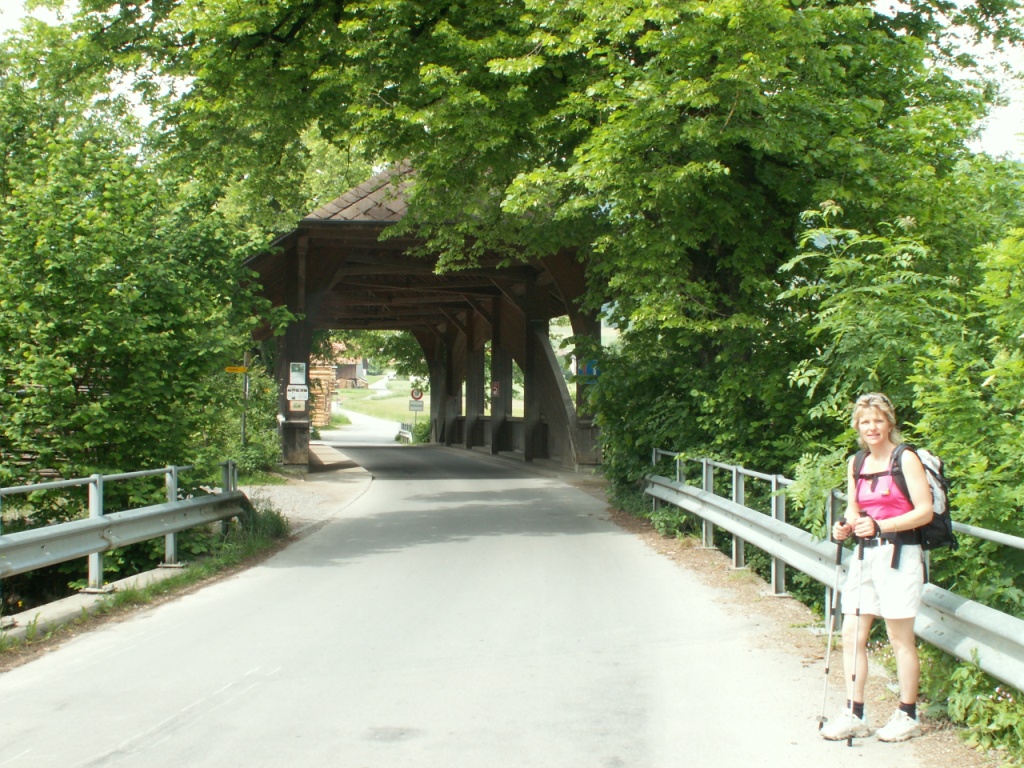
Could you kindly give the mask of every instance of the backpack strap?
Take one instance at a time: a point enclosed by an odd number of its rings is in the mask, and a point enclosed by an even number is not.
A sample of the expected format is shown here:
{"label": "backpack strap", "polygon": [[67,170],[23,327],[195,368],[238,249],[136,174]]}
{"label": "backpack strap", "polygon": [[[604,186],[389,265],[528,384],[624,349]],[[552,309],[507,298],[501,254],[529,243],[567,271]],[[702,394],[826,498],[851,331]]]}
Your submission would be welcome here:
{"label": "backpack strap", "polygon": [[891,454],[888,468],[882,471],[864,474],[863,470],[868,454],[867,450],[859,450],[854,458],[854,481],[865,480],[873,480],[872,489],[878,477],[891,476],[909,501],[909,493],[906,488],[899,461],[899,451],[904,447],[901,443]]}
{"label": "backpack strap", "polygon": [[853,471],[855,483],[859,478],[868,454],[867,450],[861,449],[855,455],[854,460]]}
{"label": "backpack strap", "polygon": [[902,443],[895,448],[891,457],[891,465],[890,469],[893,480],[895,482],[906,499],[912,503],[911,497],[905,476],[902,470],[902,455],[907,450],[912,450],[916,455],[916,449],[912,444]]}
{"label": "backpack strap", "polygon": [[[907,500],[913,504],[908,485],[902,469],[902,456],[908,450],[917,453],[916,447],[908,443],[900,443],[893,452],[891,473],[893,479]],[[900,554],[900,547],[901,543],[916,544],[921,544],[921,536],[920,529],[914,529],[896,534],[892,568],[898,567]]]}

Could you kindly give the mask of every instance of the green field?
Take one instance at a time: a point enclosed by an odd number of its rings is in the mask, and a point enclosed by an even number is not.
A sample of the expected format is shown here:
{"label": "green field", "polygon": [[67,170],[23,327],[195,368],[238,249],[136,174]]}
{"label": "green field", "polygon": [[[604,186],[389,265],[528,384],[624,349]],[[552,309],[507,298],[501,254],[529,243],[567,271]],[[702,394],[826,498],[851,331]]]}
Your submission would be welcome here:
{"label": "green field", "polygon": [[[408,380],[400,379],[389,380],[386,396],[379,389],[341,389],[336,392],[335,399],[343,409],[386,420],[400,422],[412,422],[414,415],[409,409],[410,394],[413,387]],[[429,405],[428,398],[423,396],[424,411],[416,414],[417,421],[429,417]],[[384,377],[370,377],[370,384]]]}
{"label": "green field", "polygon": [[[403,379],[393,379],[388,382],[387,394],[382,396],[381,389],[339,389],[335,395],[335,400],[343,409],[374,417],[397,422],[414,422],[414,414],[409,408],[413,386],[410,381]],[[421,401],[424,405],[424,410],[415,414],[415,420],[420,421],[430,418],[429,395],[425,395]],[[513,403],[513,416],[523,416],[523,402],[516,399]],[[380,376],[370,377],[369,382],[373,383],[384,378]]]}

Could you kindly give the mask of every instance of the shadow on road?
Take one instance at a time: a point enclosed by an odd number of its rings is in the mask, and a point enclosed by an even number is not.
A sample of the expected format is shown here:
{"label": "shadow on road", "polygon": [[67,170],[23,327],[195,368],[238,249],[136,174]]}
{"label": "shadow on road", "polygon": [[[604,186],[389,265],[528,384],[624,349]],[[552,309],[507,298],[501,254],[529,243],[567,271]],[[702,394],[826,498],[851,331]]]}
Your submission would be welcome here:
{"label": "shadow on road", "polygon": [[[346,510],[345,516],[333,519],[301,548],[302,566],[333,567],[373,556],[416,548],[455,543],[466,543],[485,537],[550,537],[618,533],[622,531],[608,522],[600,505],[589,495],[554,480],[538,478],[520,479],[517,484],[506,483],[497,491],[491,478],[476,483],[480,490],[454,489],[444,480],[416,482],[416,492],[409,495],[395,496],[383,491],[376,480],[373,489]],[[293,559],[286,557],[269,560],[268,567],[294,567]],[[409,483],[393,480],[392,484],[405,485]],[[423,486],[436,486],[436,491]]]}

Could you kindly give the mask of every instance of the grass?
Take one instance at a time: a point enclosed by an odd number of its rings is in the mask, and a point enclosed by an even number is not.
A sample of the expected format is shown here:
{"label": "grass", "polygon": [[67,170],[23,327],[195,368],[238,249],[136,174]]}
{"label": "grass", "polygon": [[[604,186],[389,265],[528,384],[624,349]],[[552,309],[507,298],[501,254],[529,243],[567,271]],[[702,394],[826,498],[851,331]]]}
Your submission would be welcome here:
{"label": "grass", "polygon": [[[420,401],[424,404],[424,411],[414,413],[408,409],[413,385],[406,379],[393,379],[388,382],[386,392],[383,396],[380,389],[340,389],[336,397],[342,408],[365,415],[396,422],[408,422],[430,420],[429,394]],[[513,416],[523,416],[523,401],[513,400]],[[332,418],[332,428],[336,427]]]}
{"label": "grass", "polygon": [[[412,386],[408,380],[400,379],[393,379],[388,382],[387,389],[383,391],[376,389],[344,389],[339,391],[337,398],[343,409],[369,416],[395,422],[412,422],[414,414],[409,409]],[[429,419],[429,404],[424,397],[424,411],[416,413],[416,418],[420,420],[425,418]]]}
{"label": "grass", "polygon": [[277,473],[271,472],[260,471],[251,473],[239,475],[238,484],[244,486],[275,485],[282,485],[288,483],[288,478]]}

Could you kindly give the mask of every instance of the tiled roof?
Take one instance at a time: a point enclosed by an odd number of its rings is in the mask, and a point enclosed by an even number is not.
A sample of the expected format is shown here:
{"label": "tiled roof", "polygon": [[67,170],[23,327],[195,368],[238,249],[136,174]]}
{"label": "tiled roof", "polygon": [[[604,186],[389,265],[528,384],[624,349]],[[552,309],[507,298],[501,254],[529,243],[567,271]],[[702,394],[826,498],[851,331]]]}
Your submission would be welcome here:
{"label": "tiled roof", "polygon": [[390,167],[350,190],[343,195],[306,216],[304,220],[335,221],[393,222],[400,220],[405,214],[407,207],[403,192],[411,182],[412,169],[407,163],[403,162],[395,166]]}

